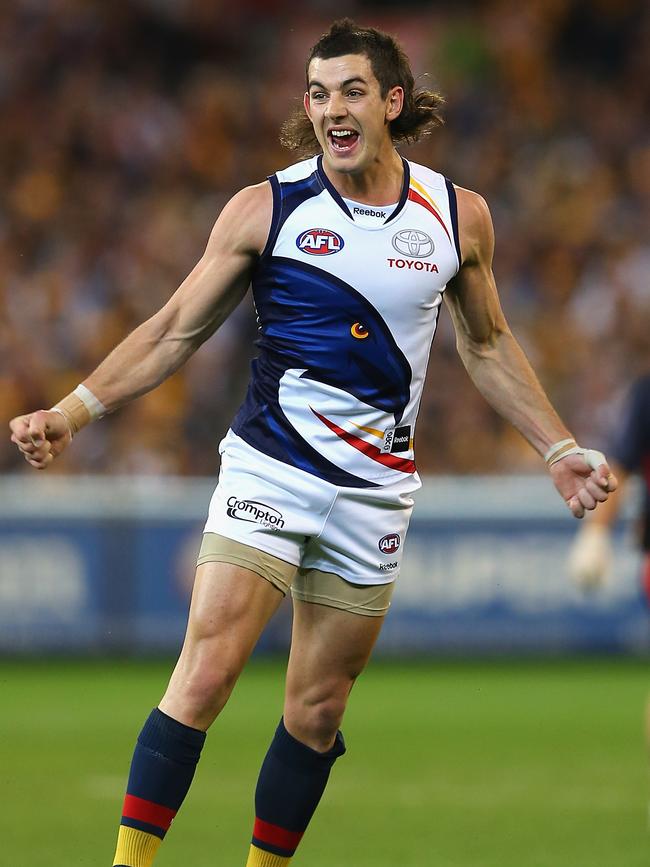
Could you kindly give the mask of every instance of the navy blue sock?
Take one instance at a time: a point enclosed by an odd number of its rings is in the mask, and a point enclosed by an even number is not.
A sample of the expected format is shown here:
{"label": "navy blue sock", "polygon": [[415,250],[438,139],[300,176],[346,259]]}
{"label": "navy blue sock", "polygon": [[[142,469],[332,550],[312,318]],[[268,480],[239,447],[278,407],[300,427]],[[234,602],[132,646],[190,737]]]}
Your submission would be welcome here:
{"label": "navy blue sock", "polygon": [[332,766],[337,758],[345,753],[345,746],[342,734],[338,731],[333,747],[325,753],[320,753],[297,740],[287,731],[281,719],[262,766],[255,794],[256,817],[252,843],[258,848],[283,857],[292,857],[324,792]]}
{"label": "navy blue sock", "polygon": [[206,736],[205,732],[189,727],[175,720],[156,708],[151,712],[138,738],[131,765],[121,822],[123,826],[133,828],[163,838],[190,787]]}

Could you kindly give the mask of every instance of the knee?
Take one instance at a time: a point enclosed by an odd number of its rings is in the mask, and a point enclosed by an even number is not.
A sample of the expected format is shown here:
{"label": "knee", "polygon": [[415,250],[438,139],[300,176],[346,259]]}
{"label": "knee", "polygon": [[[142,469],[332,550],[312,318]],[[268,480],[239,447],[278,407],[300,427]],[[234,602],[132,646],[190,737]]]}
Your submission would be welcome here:
{"label": "knee", "polygon": [[230,666],[226,663],[208,667],[199,665],[191,669],[185,669],[178,685],[178,692],[184,696],[186,701],[197,707],[205,706],[207,708],[217,705],[222,706],[230,695],[236,682],[239,672],[239,667]]}
{"label": "knee", "polygon": [[212,660],[203,659],[201,654],[181,656],[173,673],[164,697],[160,705],[160,709],[192,727],[205,730],[209,727],[228,701],[241,670],[241,665],[236,661],[223,660],[216,663]]}
{"label": "knee", "polygon": [[314,695],[297,696],[287,700],[285,704],[285,726],[299,740],[319,752],[325,752],[331,748],[342,721],[346,707],[349,687],[344,689],[324,691]]}

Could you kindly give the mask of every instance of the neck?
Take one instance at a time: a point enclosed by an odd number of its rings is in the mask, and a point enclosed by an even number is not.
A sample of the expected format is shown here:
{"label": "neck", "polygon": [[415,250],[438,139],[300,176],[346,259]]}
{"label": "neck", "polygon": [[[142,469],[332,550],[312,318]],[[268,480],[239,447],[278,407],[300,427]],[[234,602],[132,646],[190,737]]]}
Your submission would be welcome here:
{"label": "neck", "polygon": [[392,204],[398,201],[400,197],[404,180],[404,171],[402,159],[391,145],[390,153],[378,158],[361,172],[357,173],[349,173],[336,171],[329,165],[327,160],[323,159],[323,169],[328,179],[342,197],[366,204],[379,206]]}

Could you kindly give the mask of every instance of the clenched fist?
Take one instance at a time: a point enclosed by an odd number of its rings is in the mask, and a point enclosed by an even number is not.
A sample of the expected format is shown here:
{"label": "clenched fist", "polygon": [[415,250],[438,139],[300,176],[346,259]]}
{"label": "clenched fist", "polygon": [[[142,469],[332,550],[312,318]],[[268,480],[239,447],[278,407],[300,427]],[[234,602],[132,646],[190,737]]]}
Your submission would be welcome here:
{"label": "clenched fist", "polygon": [[16,417],[10,421],[11,441],[15,443],[27,462],[36,469],[46,469],[51,463],[66,447],[72,439],[72,433],[71,428],[65,416],[60,412],[48,410],[40,410],[29,414]]}

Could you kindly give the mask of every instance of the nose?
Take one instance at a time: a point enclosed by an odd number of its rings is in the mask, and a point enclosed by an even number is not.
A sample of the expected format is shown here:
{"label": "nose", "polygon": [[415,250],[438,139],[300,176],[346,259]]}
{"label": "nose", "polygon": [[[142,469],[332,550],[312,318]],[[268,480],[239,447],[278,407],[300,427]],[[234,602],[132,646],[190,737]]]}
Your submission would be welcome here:
{"label": "nose", "polygon": [[347,113],[347,108],[343,96],[337,92],[332,92],[330,96],[327,107],[326,113],[327,117],[333,120],[343,118]]}

